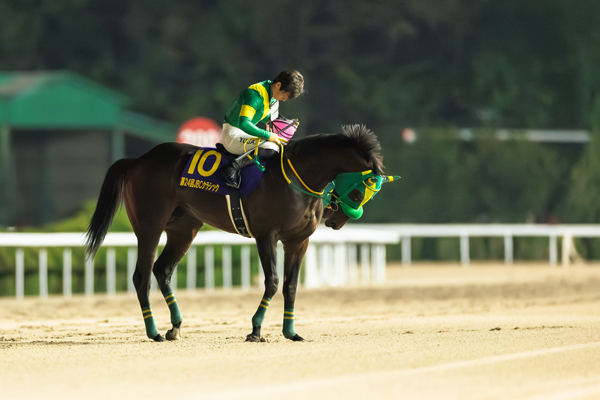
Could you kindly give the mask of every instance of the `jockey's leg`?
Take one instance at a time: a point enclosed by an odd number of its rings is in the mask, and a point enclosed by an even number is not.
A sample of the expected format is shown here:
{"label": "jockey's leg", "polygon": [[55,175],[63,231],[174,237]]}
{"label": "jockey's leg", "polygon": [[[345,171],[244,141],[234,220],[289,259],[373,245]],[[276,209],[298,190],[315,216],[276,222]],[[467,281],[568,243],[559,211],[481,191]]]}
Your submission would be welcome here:
{"label": "jockey's leg", "polygon": [[254,162],[250,155],[244,154],[232,160],[227,166],[225,166],[222,170],[223,175],[225,179],[227,185],[235,188],[239,188],[240,182],[240,170],[244,167],[253,164]]}

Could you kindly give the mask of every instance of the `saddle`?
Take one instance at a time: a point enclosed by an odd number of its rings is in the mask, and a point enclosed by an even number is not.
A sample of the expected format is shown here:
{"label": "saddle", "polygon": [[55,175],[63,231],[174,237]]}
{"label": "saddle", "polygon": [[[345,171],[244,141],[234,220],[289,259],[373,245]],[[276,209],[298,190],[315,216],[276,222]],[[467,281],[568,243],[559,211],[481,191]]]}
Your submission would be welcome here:
{"label": "saddle", "polygon": [[229,159],[237,156],[228,152],[220,142],[214,147],[197,147],[196,151],[192,152],[180,178],[179,186],[217,194],[225,196],[230,217],[237,232],[241,235],[247,237],[252,237],[243,209],[242,200],[254,191],[262,179],[263,171],[254,163],[245,167],[240,171],[241,183],[239,190],[228,186],[220,170],[223,166],[228,164]]}

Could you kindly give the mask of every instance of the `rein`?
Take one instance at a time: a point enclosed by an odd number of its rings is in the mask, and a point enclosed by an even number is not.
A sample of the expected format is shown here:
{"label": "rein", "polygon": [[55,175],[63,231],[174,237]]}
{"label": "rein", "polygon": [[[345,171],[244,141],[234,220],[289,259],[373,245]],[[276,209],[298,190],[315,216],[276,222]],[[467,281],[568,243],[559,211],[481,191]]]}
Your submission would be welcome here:
{"label": "rein", "polygon": [[288,184],[293,188],[305,194],[315,197],[323,199],[324,191],[318,192],[313,190],[307,186],[296,171],[292,164],[290,159],[287,157],[287,161],[293,172],[296,177],[304,187],[307,190],[305,190],[291,182],[287,175],[285,171],[283,159],[284,159],[284,147],[281,143],[281,165],[282,173]]}

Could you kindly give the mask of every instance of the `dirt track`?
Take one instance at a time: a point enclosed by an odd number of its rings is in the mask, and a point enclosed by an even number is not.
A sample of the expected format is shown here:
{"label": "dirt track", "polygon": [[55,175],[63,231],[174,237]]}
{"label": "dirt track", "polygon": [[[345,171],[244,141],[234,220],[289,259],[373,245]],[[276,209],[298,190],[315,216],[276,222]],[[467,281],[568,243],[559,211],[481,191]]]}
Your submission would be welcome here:
{"label": "dirt track", "polygon": [[[250,331],[250,319],[262,296],[258,290],[248,291],[176,293],[184,318],[182,342],[153,343],[146,339],[137,300],[130,295],[79,297],[67,300],[57,297],[42,301],[32,298],[21,301],[0,298],[0,398],[89,399],[209,398],[228,399],[281,398],[291,399],[320,398],[487,399],[600,399],[600,266],[551,269],[548,265],[459,267],[418,265],[408,269],[388,267],[388,283],[381,287],[311,290],[299,289],[296,305],[296,330],[308,341],[294,344],[280,336],[283,304],[280,292],[272,302],[262,331],[269,343],[244,343],[244,338]],[[168,309],[157,293],[152,298],[155,318],[163,334],[168,328]]]}

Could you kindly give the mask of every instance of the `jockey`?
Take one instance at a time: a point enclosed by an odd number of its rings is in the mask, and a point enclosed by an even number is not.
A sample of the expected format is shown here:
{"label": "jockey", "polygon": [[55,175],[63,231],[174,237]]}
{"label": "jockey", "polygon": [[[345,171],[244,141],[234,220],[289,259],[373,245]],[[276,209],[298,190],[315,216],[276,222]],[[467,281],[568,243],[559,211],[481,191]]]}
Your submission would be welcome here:
{"label": "jockey", "polygon": [[222,133],[222,143],[226,150],[235,155],[243,155],[235,159],[222,169],[227,185],[237,188],[239,187],[239,171],[244,167],[251,164],[253,160],[245,153],[249,150],[255,150],[257,141],[264,140],[259,146],[258,155],[262,160],[268,158],[279,152],[280,141],[277,134],[260,128],[255,125],[261,122],[267,122],[269,118],[274,119],[278,116],[279,102],[294,98],[303,93],[304,81],[303,77],[297,70],[289,69],[281,72],[273,81],[268,80],[254,84],[241,92],[229,109],[224,117]]}

